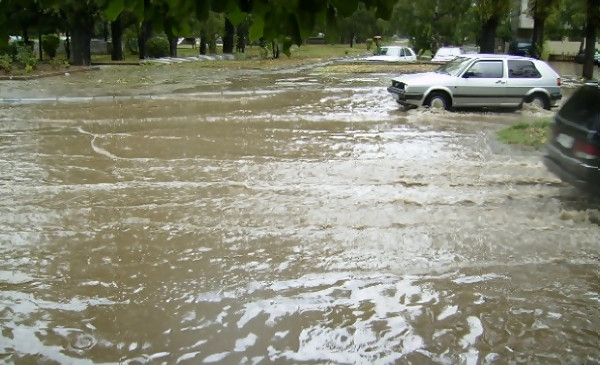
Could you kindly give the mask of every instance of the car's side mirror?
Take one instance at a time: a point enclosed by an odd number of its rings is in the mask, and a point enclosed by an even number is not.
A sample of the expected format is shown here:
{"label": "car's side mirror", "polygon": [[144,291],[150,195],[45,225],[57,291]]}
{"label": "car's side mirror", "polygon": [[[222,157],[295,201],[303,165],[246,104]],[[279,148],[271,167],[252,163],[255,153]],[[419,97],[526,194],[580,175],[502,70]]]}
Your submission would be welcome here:
{"label": "car's side mirror", "polygon": [[476,76],[476,73],[472,71],[468,71],[464,73],[463,78],[468,78]]}

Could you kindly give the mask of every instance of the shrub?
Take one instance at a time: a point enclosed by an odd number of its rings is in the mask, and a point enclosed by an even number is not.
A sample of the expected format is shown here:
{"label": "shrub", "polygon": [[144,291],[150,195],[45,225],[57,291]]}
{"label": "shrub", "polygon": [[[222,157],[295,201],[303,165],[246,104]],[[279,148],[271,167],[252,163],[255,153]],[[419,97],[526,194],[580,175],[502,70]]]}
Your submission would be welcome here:
{"label": "shrub", "polygon": [[60,43],[60,39],[58,35],[54,34],[48,34],[42,36],[42,48],[45,54],[49,56],[50,58],[54,58],[56,55],[58,47]]}
{"label": "shrub", "polygon": [[366,45],[367,51],[370,51],[373,45],[374,41],[372,39],[368,39],[365,41]]}
{"label": "shrub", "polygon": [[136,27],[130,27],[125,29],[122,35],[122,42],[125,49],[129,54],[138,54],[139,49],[138,48],[138,35],[136,30],[134,28]]}
{"label": "shrub", "polygon": [[271,44],[267,44],[261,47],[261,59],[269,59],[272,57],[270,57],[272,53],[271,50]]}
{"label": "shrub", "polygon": [[8,54],[4,54],[0,56],[0,71],[10,72],[12,68],[12,56]]}
{"label": "shrub", "polygon": [[2,49],[1,53],[5,53],[14,59],[16,57],[18,50],[19,47],[25,47],[25,45],[23,41],[16,41],[14,42],[9,44],[4,48]]}
{"label": "shrub", "polygon": [[147,42],[147,49],[148,57],[154,58],[165,57],[169,55],[170,50],[169,43],[167,39],[158,37],[153,37],[155,38],[150,38]]}
{"label": "shrub", "polygon": [[129,53],[135,55],[139,54],[138,43],[137,37],[136,39],[128,39],[125,43],[126,48]]}
{"label": "shrub", "polygon": [[38,63],[38,59],[36,55],[34,55],[33,51],[28,48],[29,47],[23,46],[18,46],[16,55],[15,60],[22,68],[27,68],[27,66],[30,66],[32,70],[36,69]]}
{"label": "shrub", "polygon": [[64,60],[60,58],[54,58],[49,62],[52,69],[57,70],[62,69],[68,67],[68,60]]}

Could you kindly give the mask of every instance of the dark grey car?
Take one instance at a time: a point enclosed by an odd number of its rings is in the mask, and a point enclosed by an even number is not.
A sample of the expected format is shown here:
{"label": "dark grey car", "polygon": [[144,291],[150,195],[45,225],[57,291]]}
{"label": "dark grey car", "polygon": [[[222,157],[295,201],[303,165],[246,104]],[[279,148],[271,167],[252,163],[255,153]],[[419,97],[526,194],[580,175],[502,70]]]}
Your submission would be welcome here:
{"label": "dark grey car", "polygon": [[551,134],[547,147],[547,154],[543,160],[548,169],[564,181],[576,187],[600,196],[600,90],[597,85],[586,85],[579,88],[564,104],[555,116]]}

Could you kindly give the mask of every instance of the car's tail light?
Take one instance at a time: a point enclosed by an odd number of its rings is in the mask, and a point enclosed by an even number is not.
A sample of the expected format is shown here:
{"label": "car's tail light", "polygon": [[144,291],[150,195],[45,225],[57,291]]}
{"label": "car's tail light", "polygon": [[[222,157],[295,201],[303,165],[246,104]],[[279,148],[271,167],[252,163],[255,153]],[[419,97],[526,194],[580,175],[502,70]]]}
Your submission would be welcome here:
{"label": "car's tail light", "polygon": [[573,147],[574,156],[578,158],[585,159],[596,159],[600,157],[600,148],[597,146],[584,141],[576,141]]}
{"label": "car's tail light", "polygon": [[405,88],[405,84],[404,83],[393,80],[392,81],[392,86],[397,88],[399,89],[403,89]]}
{"label": "car's tail light", "polygon": [[558,87],[562,86],[562,80],[559,76],[557,79],[557,86],[560,86]]}

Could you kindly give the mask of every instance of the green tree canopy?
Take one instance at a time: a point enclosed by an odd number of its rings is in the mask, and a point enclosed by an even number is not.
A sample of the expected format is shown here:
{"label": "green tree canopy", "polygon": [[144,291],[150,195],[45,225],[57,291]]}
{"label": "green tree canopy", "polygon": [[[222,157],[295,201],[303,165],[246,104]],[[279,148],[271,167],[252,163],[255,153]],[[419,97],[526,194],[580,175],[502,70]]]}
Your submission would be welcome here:
{"label": "green tree canopy", "polygon": [[428,50],[435,50],[441,46],[448,45],[461,45],[469,36],[463,24],[468,20],[465,16],[472,4],[472,0],[458,0],[454,1],[438,0],[399,0],[393,9],[391,24],[399,33],[408,37],[413,48],[419,53]]}
{"label": "green tree canopy", "polygon": [[[261,38],[268,40],[277,40],[284,45],[284,52],[287,52],[292,44],[300,45],[304,39],[308,38],[317,25],[325,25],[327,32],[333,34],[337,32],[337,18],[351,16],[358,8],[359,0],[204,0],[200,1],[184,0],[36,0],[41,9],[64,14],[70,26],[74,38],[73,51],[76,56],[82,54],[84,59],[77,58],[78,61],[85,61],[86,52],[79,50],[89,39],[91,31],[85,29],[90,26],[90,20],[102,15],[107,21],[112,21],[125,11],[131,12],[141,21],[149,22],[154,29],[160,29],[170,35],[190,34],[191,29],[186,21],[192,13],[202,22],[208,19],[211,11],[227,15],[234,25],[241,24],[250,14],[252,21],[249,31],[250,40],[257,40]],[[15,9],[22,5],[22,0],[1,0],[0,5],[0,45],[8,43],[8,31],[14,23],[11,19]],[[396,0],[362,0],[366,7],[374,10],[377,17],[388,19]]]}

